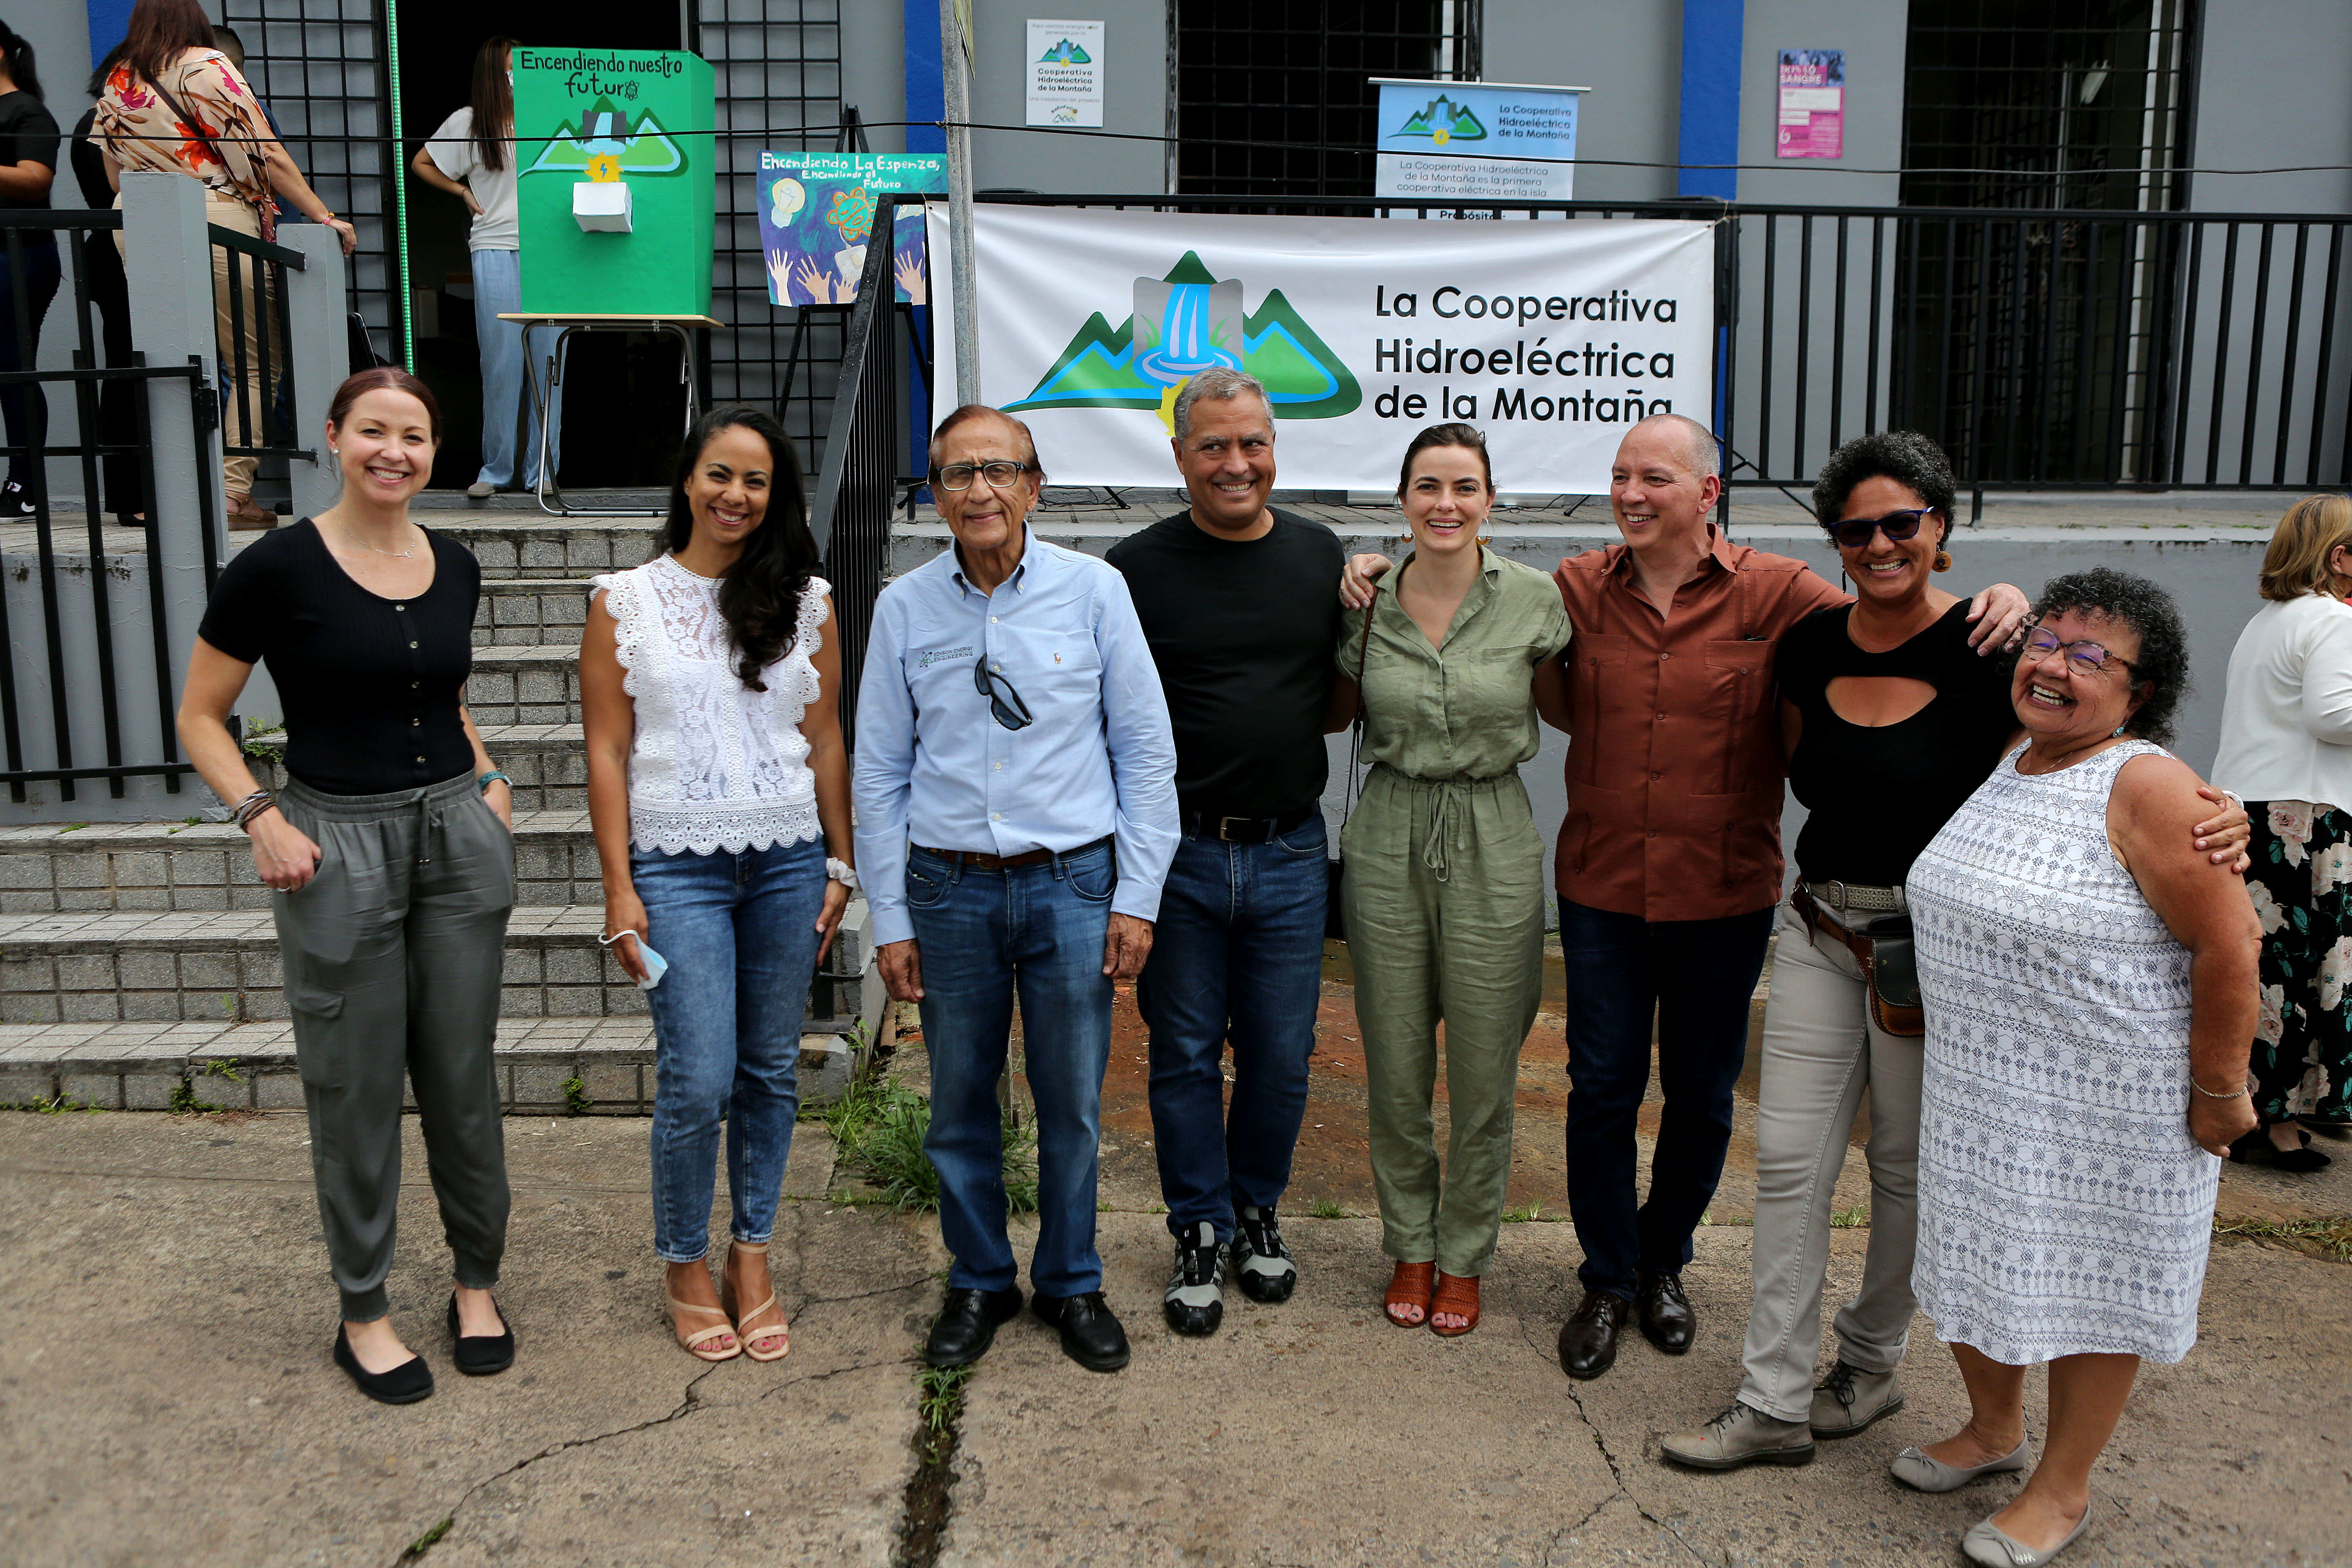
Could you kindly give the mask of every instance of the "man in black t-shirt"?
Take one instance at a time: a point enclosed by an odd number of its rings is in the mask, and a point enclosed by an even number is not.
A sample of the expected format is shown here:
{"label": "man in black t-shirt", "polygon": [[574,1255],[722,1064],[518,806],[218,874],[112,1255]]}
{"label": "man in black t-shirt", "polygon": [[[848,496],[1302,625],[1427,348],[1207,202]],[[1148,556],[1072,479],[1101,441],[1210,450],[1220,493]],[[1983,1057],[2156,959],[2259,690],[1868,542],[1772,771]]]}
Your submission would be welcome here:
{"label": "man in black t-shirt", "polygon": [[[1334,694],[1341,544],[1327,526],[1267,506],[1275,476],[1274,418],[1264,386],[1244,373],[1220,368],[1192,377],[1175,401],[1172,447],[1192,505],[1113,546],[1107,559],[1125,575],[1160,677],[1173,726],[1182,837],[1164,888],[1153,951],[1137,986],[1150,1038],[1150,1104],[1175,1262],[1163,1309],[1174,1331],[1205,1336],[1221,1324],[1227,1246],[1244,1293],[1265,1303],[1287,1300],[1298,1275],[1276,1220],[1303,1115],[1318,1005],[1328,880],[1326,829],[1319,805],[1327,771],[1324,735],[1349,722],[1353,688]],[[1222,1059],[1229,1040],[1234,1056],[1231,1108],[1226,1110]]]}

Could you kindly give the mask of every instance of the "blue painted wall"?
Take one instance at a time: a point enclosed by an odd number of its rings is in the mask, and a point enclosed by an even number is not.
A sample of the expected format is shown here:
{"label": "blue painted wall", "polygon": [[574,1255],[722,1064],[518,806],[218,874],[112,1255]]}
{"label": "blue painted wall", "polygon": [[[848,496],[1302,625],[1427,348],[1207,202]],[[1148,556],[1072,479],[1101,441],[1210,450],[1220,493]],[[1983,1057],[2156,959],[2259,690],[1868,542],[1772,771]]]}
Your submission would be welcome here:
{"label": "blue painted wall", "polygon": [[1744,0],[1684,0],[1678,134],[1677,195],[1738,199],[1738,179],[1736,168],[1693,167],[1706,164],[1730,165],[1738,163],[1740,89]]}

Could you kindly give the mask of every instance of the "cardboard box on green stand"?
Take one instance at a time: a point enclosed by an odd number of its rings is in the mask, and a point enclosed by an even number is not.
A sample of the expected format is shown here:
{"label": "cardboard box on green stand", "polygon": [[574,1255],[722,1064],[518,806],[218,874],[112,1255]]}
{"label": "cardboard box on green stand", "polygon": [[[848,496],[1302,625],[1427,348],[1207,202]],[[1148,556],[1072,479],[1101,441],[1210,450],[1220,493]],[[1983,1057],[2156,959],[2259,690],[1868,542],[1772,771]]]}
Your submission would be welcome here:
{"label": "cardboard box on green stand", "polygon": [[[686,52],[520,47],[512,53],[519,174],[520,297],[523,312],[539,314],[707,316],[710,308],[715,208],[713,68],[698,57]],[[575,216],[575,186],[606,186],[581,195]]]}

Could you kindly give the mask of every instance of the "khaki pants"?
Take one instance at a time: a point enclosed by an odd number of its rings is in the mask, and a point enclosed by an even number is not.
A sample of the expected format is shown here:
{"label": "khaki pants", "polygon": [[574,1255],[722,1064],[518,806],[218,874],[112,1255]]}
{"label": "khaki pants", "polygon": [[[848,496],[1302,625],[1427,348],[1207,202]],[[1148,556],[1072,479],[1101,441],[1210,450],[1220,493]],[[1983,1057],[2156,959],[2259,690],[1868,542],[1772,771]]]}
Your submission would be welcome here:
{"label": "khaki pants", "polygon": [[1872,1181],[1869,1238],[1861,1289],[1834,1319],[1841,1359],[1868,1373],[1890,1372],[1903,1360],[1916,1302],[1910,1287],[1917,1224],[1917,1173],[1924,1039],[1886,1035],[1871,1024],[1860,964],[1842,942],[1811,933],[1792,909],[1783,906],[1762,1033],[1758,1130],[1758,1193],[1753,1246],[1754,1301],[1746,1338],[1740,1402],[1780,1420],[1807,1420],[1817,1356],[1834,1191],[1863,1091],[1870,1090],[1871,1121],[1866,1152]]}
{"label": "khaki pants", "polygon": [[[1541,993],[1544,854],[1523,785],[1516,773],[1478,781],[1422,782],[1381,765],[1373,770],[1342,837],[1346,866],[1341,894],[1367,1068],[1370,1160],[1382,1217],[1384,1252],[1400,1262],[1431,1262],[1455,1277],[1483,1276],[1493,1258],[1509,1175],[1518,1062]],[[1439,1022],[1443,1021],[1451,1132],[1443,1178],[1433,1140],[1433,1100]]]}
{"label": "khaki pants", "polygon": [[[273,316],[268,364],[260,353],[258,311],[273,308],[266,268],[254,258],[212,247],[218,370],[226,389],[221,432],[226,446],[262,446],[268,410],[284,359],[285,346]],[[258,238],[258,213],[247,204],[206,191],[206,223]],[[224,458],[224,486],[232,507],[250,496],[257,460],[247,456]],[[239,319],[233,318],[230,297],[233,265],[239,294]],[[244,368],[241,410],[237,370],[240,355]],[[115,237],[118,247],[127,247],[127,236],[118,229]]]}

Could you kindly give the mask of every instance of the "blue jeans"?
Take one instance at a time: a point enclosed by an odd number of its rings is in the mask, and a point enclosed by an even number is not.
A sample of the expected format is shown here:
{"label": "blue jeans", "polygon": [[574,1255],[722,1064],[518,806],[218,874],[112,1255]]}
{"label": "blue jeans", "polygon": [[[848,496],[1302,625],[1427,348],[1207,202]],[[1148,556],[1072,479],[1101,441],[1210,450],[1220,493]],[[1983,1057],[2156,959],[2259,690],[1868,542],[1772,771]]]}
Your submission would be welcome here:
{"label": "blue jeans", "polygon": [[815,929],[826,886],[824,844],[814,840],[740,852],[668,854],[633,848],[631,872],[647,915],[646,941],[669,964],[663,981],[647,994],[656,1035],[656,1102],[651,1128],[652,1186],[656,1252],[667,1262],[691,1262],[706,1256],[720,1122],[725,1121],[733,1237],[747,1244],[765,1243],[772,1233],[797,1111],[796,1058],[820,938]]}
{"label": "blue jeans", "polygon": [[[1656,922],[1561,900],[1559,905],[1567,986],[1570,1090],[1565,1128],[1570,1213],[1585,1257],[1578,1275],[1584,1288],[1633,1299],[1637,1271],[1677,1272],[1693,1258],[1692,1237],[1719,1180],[1732,1127],[1734,1089],[1744,1062],[1751,1004],[1774,918],[1774,909],[1715,920]],[[1653,1019],[1663,1105],[1648,1198],[1636,1208],[1636,1120],[1650,1079]]]}
{"label": "blue jeans", "polygon": [[[1138,1003],[1150,1032],[1150,1100],[1159,1170],[1171,1233],[1189,1237],[1201,1221],[1212,1223],[1221,1242],[1231,1239],[1239,1206],[1274,1209],[1286,1188],[1307,1098],[1319,992],[1328,880],[1326,826],[1319,812],[1274,841],[1243,845],[1187,833],[1176,851],[1165,885],[1151,953],[1138,984]],[[1230,1039],[1235,1075],[1228,1110],[1221,1061]]]}
{"label": "blue jeans", "polygon": [[[21,275],[10,259],[5,246],[0,244],[0,372],[16,372],[35,368],[39,333],[45,314],[59,287],[61,277],[59,255],[50,230],[22,230]],[[40,383],[0,386],[0,417],[4,417],[8,446],[23,448],[31,447],[37,417],[47,445],[47,402]],[[28,499],[45,488],[41,464],[22,452],[8,458],[7,479],[24,487]],[[15,290],[21,286],[25,292],[26,315],[30,326],[30,342],[18,343]]]}
{"label": "blue jeans", "polygon": [[909,855],[905,887],[922,968],[921,1021],[931,1066],[931,1121],[924,1147],[941,1182],[941,1235],[952,1256],[950,1288],[1002,1290],[1015,1285],[1019,1269],[1008,1238],[997,1085],[1006,1061],[1013,1005],[1017,989],[1038,1144],[1040,1230],[1029,1277],[1038,1294],[1060,1298],[1100,1289],[1102,1266],[1095,1245],[1100,1089],[1108,1060],[1114,984],[1102,973],[1109,906],[1117,878],[1112,847],[1106,844],[1003,872],[974,869],[915,848]]}
{"label": "blue jeans", "polygon": [[[502,487],[514,483],[520,470],[523,488],[535,488],[538,479],[540,421],[523,384],[532,355],[541,359],[553,351],[554,330],[534,329],[527,353],[523,328],[498,319],[499,314],[520,312],[519,251],[488,249],[471,251],[477,330],[483,395],[482,464],[477,481]],[[560,468],[562,388],[552,390],[548,413],[550,467]],[[524,447],[519,458],[515,449],[519,407],[524,423]]]}

